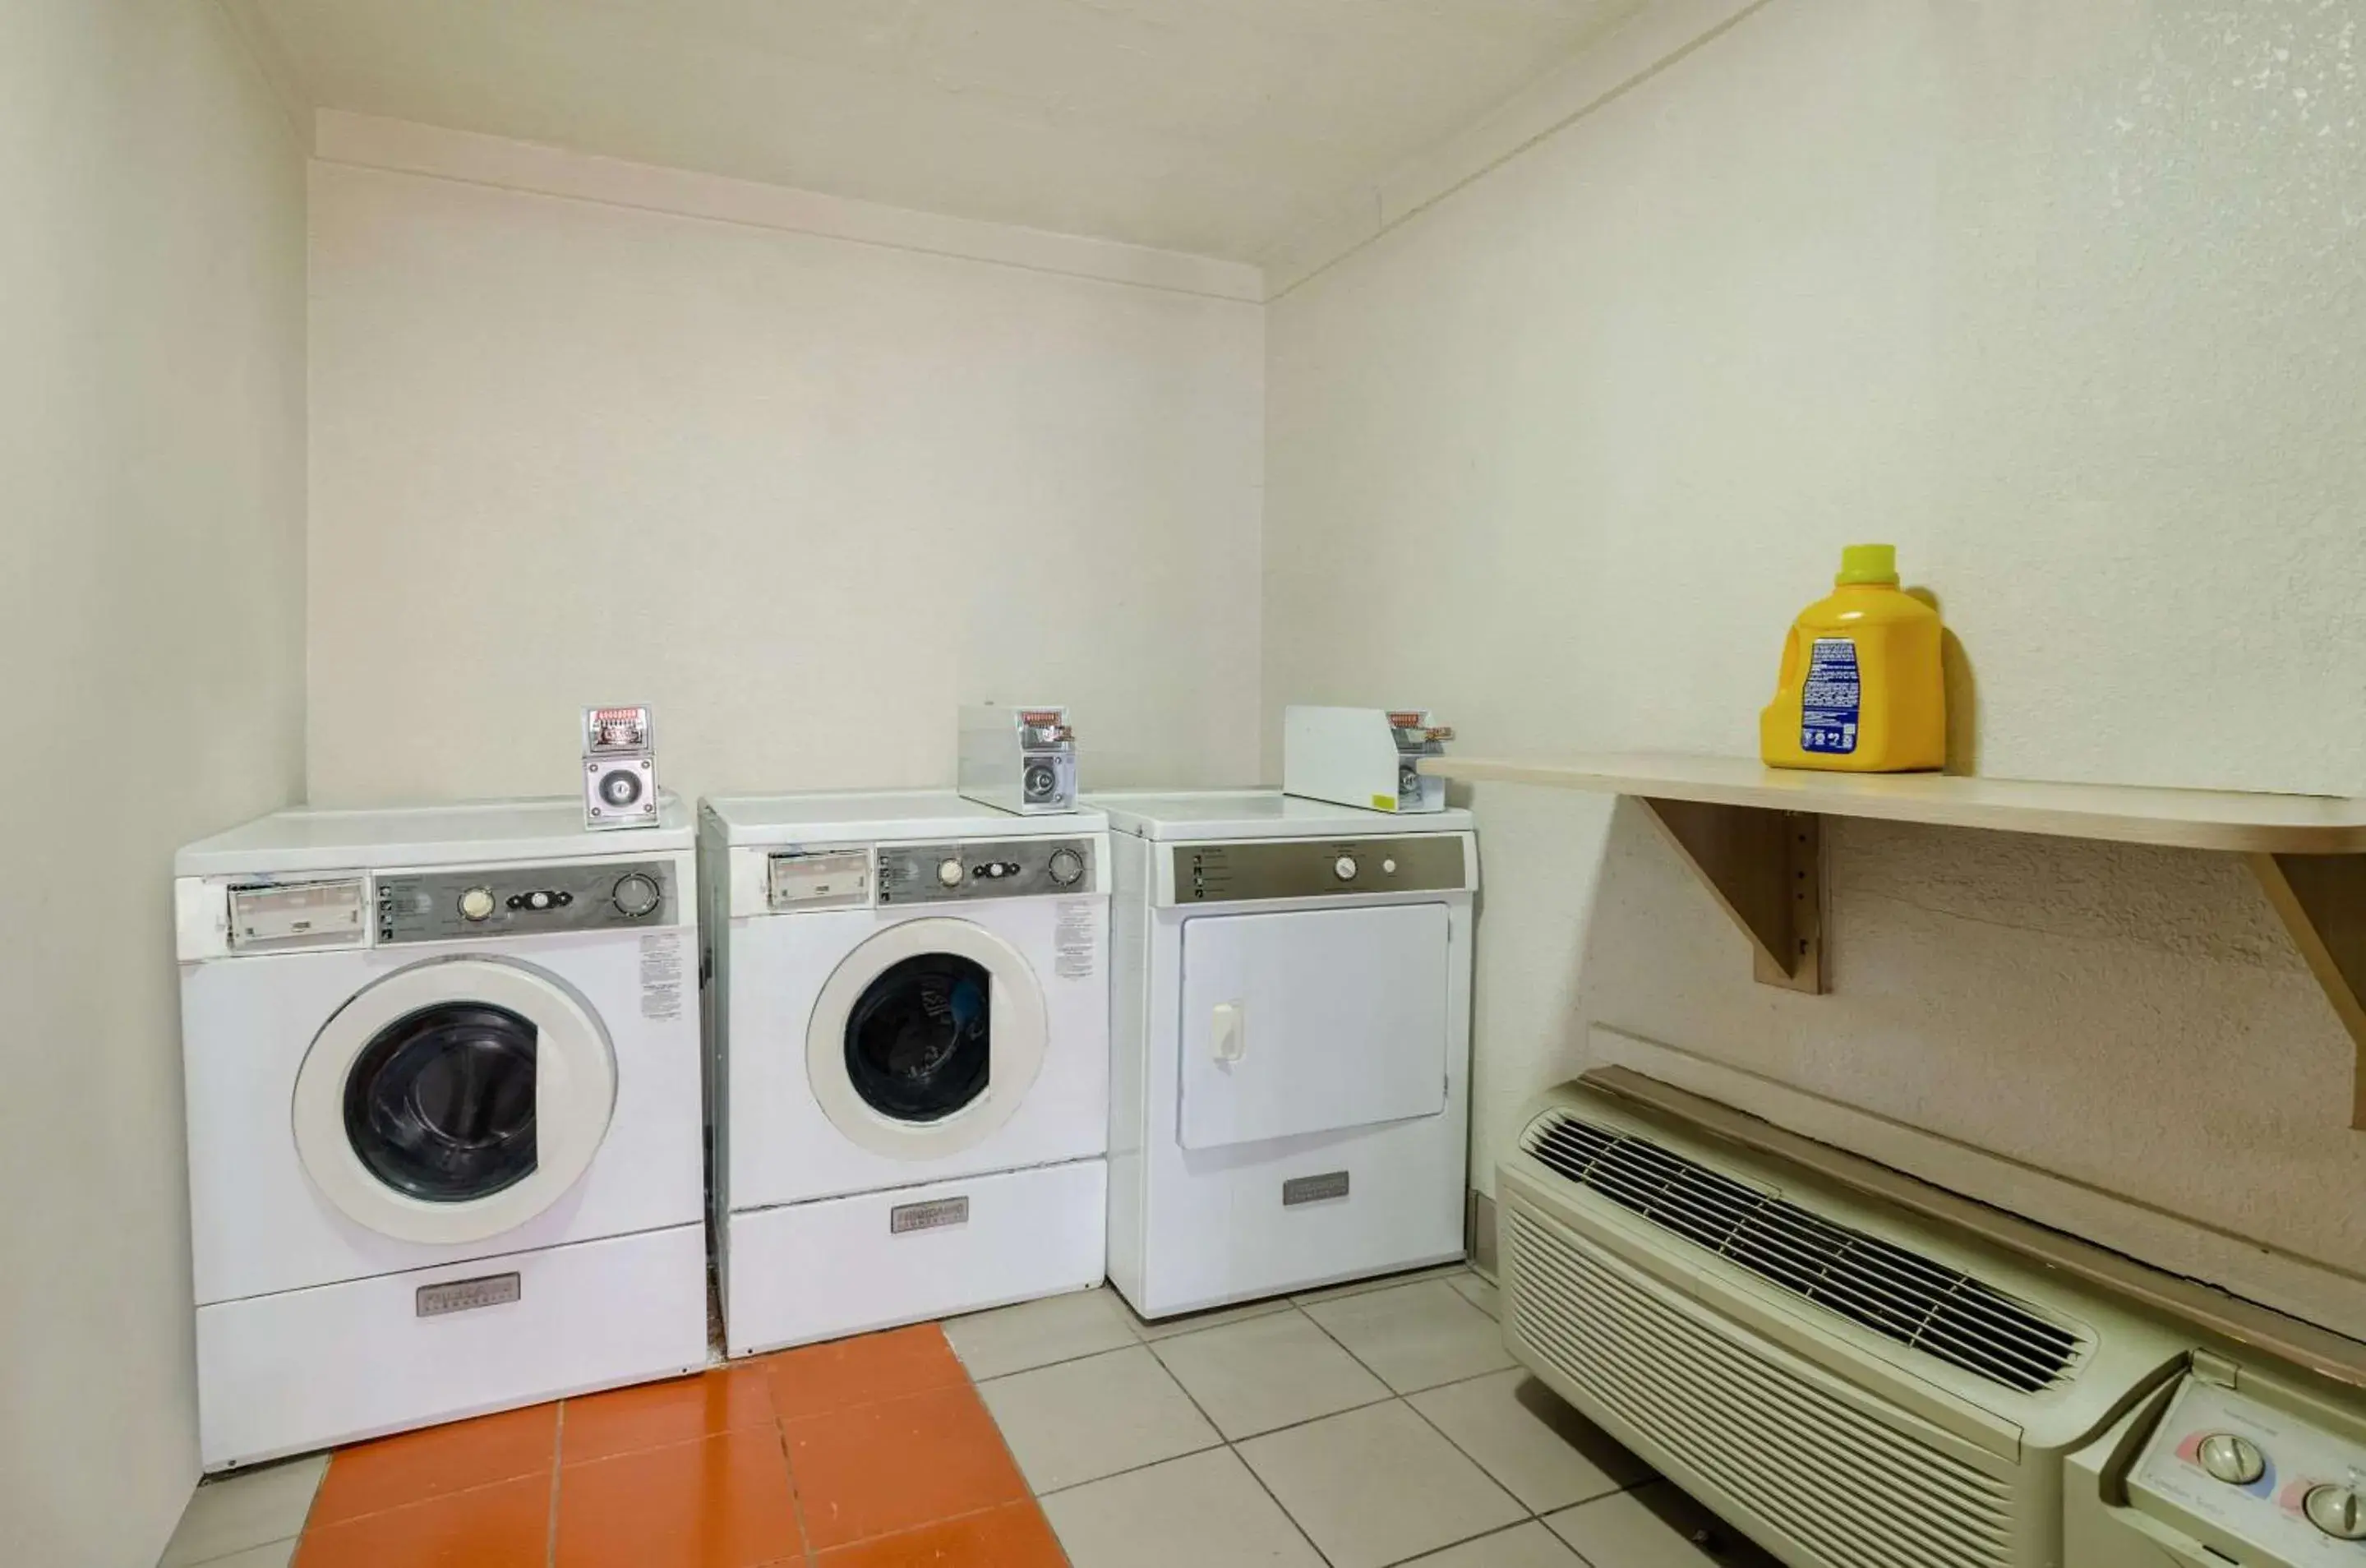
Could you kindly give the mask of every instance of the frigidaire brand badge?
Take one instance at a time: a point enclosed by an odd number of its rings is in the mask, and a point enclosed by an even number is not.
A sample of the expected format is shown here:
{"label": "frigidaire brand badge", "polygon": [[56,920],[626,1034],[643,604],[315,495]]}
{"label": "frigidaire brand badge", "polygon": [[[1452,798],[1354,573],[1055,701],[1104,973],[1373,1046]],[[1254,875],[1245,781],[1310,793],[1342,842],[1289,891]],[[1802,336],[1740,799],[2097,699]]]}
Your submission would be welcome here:
{"label": "frigidaire brand badge", "polygon": [[896,1206],[891,1210],[890,1235],[899,1235],[966,1224],[969,1217],[970,1201],[964,1196]]}
{"label": "frigidaire brand badge", "polygon": [[519,1302],[522,1297],[522,1276],[516,1271],[418,1287],[415,1299],[415,1315],[423,1318]]}
{"label": "frigidaire brand badge", "polygon": [[1342,1170],[1286,1180],[1282,1189],[1282,1206],[1289,1207],[1348,1197],[1350,1189],[1350,1172]]}

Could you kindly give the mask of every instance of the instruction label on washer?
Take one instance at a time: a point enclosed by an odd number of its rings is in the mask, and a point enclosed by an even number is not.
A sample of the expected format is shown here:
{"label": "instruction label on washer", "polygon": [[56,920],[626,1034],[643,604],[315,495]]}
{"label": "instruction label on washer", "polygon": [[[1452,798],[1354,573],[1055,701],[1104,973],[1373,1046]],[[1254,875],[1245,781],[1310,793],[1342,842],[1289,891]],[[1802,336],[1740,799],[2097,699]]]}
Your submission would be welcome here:
{"label": "instruction label on washer", "polygon": [[682,1014],[684,965],[682,937],[680,932],[646,933],[641,940],[640,966],[641,1009],[643,1018],[665,1022],[679,1019]]}
{"label": "instruction label on washer", "polygon": [[1088,979],[1095,972],[1098,960],[1098,926],[1097,920],[1098,900],[1065,900],[1059,905],[1055,931],[1055,975],[1064,979]]}

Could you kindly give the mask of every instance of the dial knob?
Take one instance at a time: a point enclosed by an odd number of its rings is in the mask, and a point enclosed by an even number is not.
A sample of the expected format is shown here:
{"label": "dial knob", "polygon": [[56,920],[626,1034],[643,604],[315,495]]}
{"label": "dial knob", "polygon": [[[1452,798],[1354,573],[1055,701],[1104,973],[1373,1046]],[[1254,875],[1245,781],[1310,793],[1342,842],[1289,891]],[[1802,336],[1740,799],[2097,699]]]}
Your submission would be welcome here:
{"label": "dial knob", "polygon": [[2198,1447],[2198,1456],[2203,1468],[2216,1480],[2233,1485],[2248,1485],[2259,1480],[2266,1471],[2264,1458],[2255,1444],[2240,1437],[2224,1432],[2205,1436]]}
{"label": "dial knob", "polygon": [[1047,871],[1052,883],[1063,886],[1074,886],[1081,877],[1085,869],[1084,857],[1074,849],[1062,848],[1054,851],[1049,858]]}
{"label": "dial knob", "polygon": [[458,901],[459,911],[463,918],[472,922],[480,922],[490,918],[496,908],[496,901],[490,889],[481,886],[474,886],[464,891]]}
{"label": "dial knob", "polygon": [[951,887],[960,886],[966,873],[960,860],[949,858],[941,863],[937,870],[938,879],[942,886]]}
{"label": "dial knob", "polygon": [[656,880],[644,874],[636,872],[625,874],[617,881],[612,890],[612,899],[615,908],[627,918],[641,918],[656,910],[662,900],[662,891]]}
{"label": "dial knob", "polygon": [[2352,1540],[2366,1539],[2366,1501],[2350,1486],[2339,1484],[2322,1484],[2313,1487],[2304,1497],[2303,1509],[2309,1521],[2325,1534],[2340,1540]]}
{"label": "dial knob", "polygon": [[1353,880],[1358,874],[1358,863],[1352,856],[1342,855],[1335,860],[1334,869],[1335,876],[1343,882]]}

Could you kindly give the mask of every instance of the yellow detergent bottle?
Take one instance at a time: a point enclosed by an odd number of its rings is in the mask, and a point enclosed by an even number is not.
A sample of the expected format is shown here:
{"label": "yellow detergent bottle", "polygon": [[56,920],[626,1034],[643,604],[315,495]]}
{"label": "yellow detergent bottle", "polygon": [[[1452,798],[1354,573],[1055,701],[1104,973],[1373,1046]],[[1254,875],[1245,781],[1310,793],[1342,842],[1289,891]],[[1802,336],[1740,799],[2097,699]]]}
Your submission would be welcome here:
{"label": "yellow detergent bottle", "polygon": [[1833,593],[1799,614],[1786,646],[1775,699],[1761,712],[1761,757],[1771,766],[1873,773],[1936,770],[1944,764],[1945,720],[1939,613],[1899,588],[1893,545],[1846,546]]}

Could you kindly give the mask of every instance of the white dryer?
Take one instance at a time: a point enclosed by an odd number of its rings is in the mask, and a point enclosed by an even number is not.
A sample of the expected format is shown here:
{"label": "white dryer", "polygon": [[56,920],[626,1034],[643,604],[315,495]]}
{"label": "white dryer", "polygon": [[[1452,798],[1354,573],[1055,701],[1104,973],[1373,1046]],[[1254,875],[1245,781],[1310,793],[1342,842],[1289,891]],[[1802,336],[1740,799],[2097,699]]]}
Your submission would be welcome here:
{"label": "white dryer", "polygon": [[175,863],[188,1126],[202,1464],[208,1471],[578,1392],[677,1373],[704,1363],[706,1277],[702,1206],[700,1051],[695,1014],[694,835],[686,809],[667,799],[660,826],[628,835],[586,833],[573,799],[397,810],[283,812],[183,849]]}
{"label": "white dryer", "polygon": [[1479,868],[1470,817],[1458,808],[1408,818],[1256,791],[1088,796],[1111,821],[1115,896],[1109,1274],[1141,1315],[1153,1318],[1457,1258],[1464,1253],[1472,901]]}
{"label": "white dryer", "polygon": [[717,1134],[713,1185],[727,1347],[736,1356],[1095,1285],[1103,1278],[1108,1100],[1108,835],[1098,814],[1018,817],[940,792],[710,798],[701,808],[711,976],[706,1003]]}

